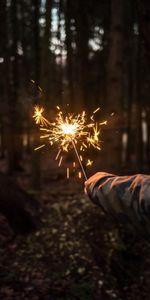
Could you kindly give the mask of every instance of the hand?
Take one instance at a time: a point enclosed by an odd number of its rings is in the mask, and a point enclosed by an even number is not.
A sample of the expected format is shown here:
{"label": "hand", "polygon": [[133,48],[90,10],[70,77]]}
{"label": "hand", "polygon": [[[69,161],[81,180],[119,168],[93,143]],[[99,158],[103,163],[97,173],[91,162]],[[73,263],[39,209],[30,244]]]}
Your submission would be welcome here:
{"label": "hand", "polygon": [[85,194],[89,196],[91,200],[93,190],[94,188],[97,184],[98,183],[109,177],[115,176],[109,173],[103,172],[98,172],[92,176],[86,181],[85,180],[85,185],[84,190]]}

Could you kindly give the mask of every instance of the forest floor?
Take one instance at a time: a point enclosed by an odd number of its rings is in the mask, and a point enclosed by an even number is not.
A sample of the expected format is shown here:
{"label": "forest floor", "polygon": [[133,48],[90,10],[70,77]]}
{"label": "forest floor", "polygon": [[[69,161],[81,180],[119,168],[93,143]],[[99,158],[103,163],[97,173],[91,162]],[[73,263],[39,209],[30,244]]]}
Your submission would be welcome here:
{"label": "forest floor", "polygon": [[28,173],[16,174],[17,181],[30,193],[34,193],[34,197],[41,203],[42,210],[41,217],[42,225],[38,230],[28,235],[23,236],[19,235],[15,236],[8,225],[4,217],[0,215],[0,300],[101,300],[120,299],[127,300],[149,300],[150,284],[150,244],[142,240],[136,241],[126,240],[126,245],[120,238],[118,228],[113,224],[111,220],[84,195],[83,188],[83,183],[73,178],[67,181],[58,169],[54,170],[48,166],[43,172],[41,189],[37,191],[33,191],[29,189],[29,177]]}

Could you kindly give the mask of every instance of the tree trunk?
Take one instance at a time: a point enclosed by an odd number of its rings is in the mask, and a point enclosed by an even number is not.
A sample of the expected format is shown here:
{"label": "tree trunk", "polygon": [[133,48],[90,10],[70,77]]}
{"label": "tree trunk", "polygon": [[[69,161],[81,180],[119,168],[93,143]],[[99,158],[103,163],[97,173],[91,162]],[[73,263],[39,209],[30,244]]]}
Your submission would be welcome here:
{"label": "tree trunk", "polygon": [[21,126],[22,128],[20,113],[21,115],[18,99],[19,101],[19,83],[18,62],[18,30],[17,9],[17,1],[15,0],[12,2],[11,11],[11,17],[13,26],[12,29],[12,35],[13,43],[11,51],[12,49],[12,55],[13,59],[12,64],[12,68],[10,82],[10,90],[11,96],[9,100],[9,117],[10,121],[9,126],[8,147],[9,172],[20,169],[20,164],[22,147],[21,136],[22,131]]}
{"label": "tree trunk", "polygon": [[[149,68],[150,58],[150,4],[149,0],[138,0],[138,11],[139,21],[140,31],[142,36],[142,40],[144,43],[145,48],[148,60],[147,59],[148,64],[148,68]],[[147,99],[146,108],[147,126],[148,132],[147,151],[147,165],[149,165],[150,161],[150,120],[149,116],[150,110],[149,98]]]}
{"label": "tree trunk", "polygon": [[71,1],[67,0],[65,10],[65,17],[66,23],[65,21],[66,39],[67,57],[67,79],[68,83],[69,97],[69,101],[72,103],[74,103],[75,98],[74,97],[74,86],[73,69],[73,56],[72,41],[71,24],[71,7],[70,2]]}
{"label": "tree trunk", "polygon": [[0,158],[2,158],[2,160],[5,156],[5,141],[4,130],[5,126],[4,125],[4,121],[2,117],[0,125]]}
{"label": "tree trunk", "polygon": [[140,30],[144,41],[145,47],[147,51],[147,55],[148,55],[150,61],[150,4],[149,0],[138,0],[138,10],[139,20]]}
{"label": "tree trunk", "polygon": [[50,64],[50,57],[51,55],[49,47],[50,47],[51,28],[51,16],[52,0],[46,0],[45,7],[45,27],[44,31],[42,47],[41,52],[41,84],[43,89],[43,93],[46,101],[48,103],[50,100],[50,84],[49,80]]}
{"label": "tree trunk", "polygon": [[76,105],[78,110],[80,109],[78,108],[83,108],[86,106],[90,107],[91,103],[88,98],[89,94],[88,92],[89,86],[88,84],[89,80],[89,59],[88,61],[89,48],[88,44],[89,40],[89,31],[88,16],[84,2],[77,0],[76,6],[75,21],[77,33],[76,34],[77,60],[76,65],[77,63],[77,98]]}
{"label": "tree trunk", "polygon": [[142,83],[141,74],[141,50],[141,45],[140,34],[138,34],[137,39],[137,52],[136,71],[136,78],[135,76],[136,82],[136,123],[136,160],[137,172],[142,172],[143,170],[143,148],[142,129],[142,112],[141,93],[141,87]]}
{"label": "tree trunk", "polygon": [[[62,105],[64,105],[64,107],[67,105],[66,100],[64,96],[64,86],[63,88],[64,80],[64,74],[63,59],[62,46],[60,49],[59,59],[60,57],[60,63],[58,75],[58,87],[59,99],[61,100],[59,100]],[[58,24],[57,37],[60,42],[61,42],[61,28],[62,12],[62,3],[63,2],[59,1],[58,14]]]}
{"label": "tree trunk", "polygon": [[[111,3],[110,31],[109,40],[109,49],[107,67],[107,82],[106,101],[104,110],[105,110],[108,121],[108,125],[105,131],[104,142],[105,154],[107,158],[107,167],[109,167],[109,170],[114,171],[119,169],[121,164],[122,139],[123,119],[122,109],[123,95],[123,4],[124,0],[112,0]],[[112,112],[114,112],[114,116],[109,119],[109,117]]]}
{"label": "tree trunk", "polygon": [[6,37],[7,27],[6,23],[7,21],[6,2],[5,0],[1,0],[0,5],[0,35],[1,39],[0,52],[0,56],[4,59],[2,63],[0,65],[0,75],[1,79],[0,88],[1,93],[0,102],[0,158],[4,158],[5,156],[6,143],[5,142],[5,133],[6,123],[5,125],[6,117],[6,110],[7,100],[7,95],[6,91],[8,87],[6,87],[6,81],[7,83],[6,77],[7,75],[5,74],[6,70],[5,68],[6,64],[6,60],[3,58],[6,57],[7,50],[6,49]]}
{"label": "tree trunk", "polygon": [[[40,38],[39,31],[39,9],[40,1],[34,0],[34,29],[35,35],[34,44],[34,64],[35,74],[34,72],[35,86],[35,87],[38,92],[38,87],[40,83],[40,51],[39,36]],[[32,162],[32,187],[35,189],[40,188],[41,182],[41,156],[40,151],[34,151],[33,149]],[[39,143],[39,134],[37,129],[35,126],[35,129],[33,133],[33,147],[37,147],[37,146]],[[39,100],[40,99],[35,99],[33,104],[37,104],[37,100]]]}

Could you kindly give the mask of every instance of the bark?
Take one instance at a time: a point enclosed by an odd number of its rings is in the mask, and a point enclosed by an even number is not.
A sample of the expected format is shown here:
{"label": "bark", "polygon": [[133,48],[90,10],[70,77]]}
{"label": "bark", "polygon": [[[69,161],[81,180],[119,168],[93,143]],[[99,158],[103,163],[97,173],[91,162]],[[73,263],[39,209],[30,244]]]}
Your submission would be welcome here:
{"label": "bark", "polygon": [[[59,57],[60,59],[60,64],[58,74],[58,83],[59,81],[58,87],[58,91],[59,95],[60,103],[65,106],[67,104],[66,101],[65,97],[63,96],[64,94],[63,88],[64,74],[63,59],[62,48],[61,48]],[[58,27],[57,36],[58,40],[62,41],[61,40],[61,18],[62,8],[62,4],[60,0],[59,4],[58,17]]]}
{"label": "bark", "polygon": [[134,42],[133,29],[132,31],[133,25],[133,14],[134,8],[132,8],[131,4],[127,3],[125,7],[126,8],[125,13],[126,20],[127,24],[125,24],[125,67],[126,65],[125,74],[125,81],[126,83],[124,89],[125,99],[124,103],[125,111],[126,118],[125,131],[127,134],[127,143],[125,151],[125,159],[124,166],[128,168],[130,168],[131,164],[131,155],[133,150],[132,141],[133,141],[132,134],[132,126],[133,128],[132,121],[133,100],[133,95],[134,75],[135,69],[134,48]]}
{"label": "bark", "polygon": [[[138,13],[140,29],[142,40],[143,43],[144,41],[145,50],[148,60],[148,66],[149,68],[150,58],[150,5],[149,0],[138,0]],[[148,132],[147,151],[147,164],[149,164],[150,160],[150,125],[149,114],[150,110],[149,99],[148,99],[146,104],[147,122]]]}
{"label": "bark", "polygon": [[150,121],[149,116],[150,108],[146,115],[147,123],[148,136],[147,147],[146,151],[147,157],[147,163],[149,167],[150,161]]}
{"label": "bark", "polygon": [[29,64],[29,49],[31,46],[30,42],[29,41],[29,26],[27,22],[30,18],[30,15],[27,15],[27,9],[25,3],[25,1],[21,2],[23,3],[19,3],[20,7],[22,21],[21,19],[21,40],[23,52],[22,63],[22,67],[24,71],[25,88],[26,87],[28,87],[28,83],[30,79],[31,73],[32,73],[31,70],[32,66],[30,62]]}
{"label": "bark", "polygon": [[132,105],[133,99],[132,90],[133,86],[132,77],[132,68],[130,64],[129,66],[128,80],[129,86],[128,100],[127,117],[127,122],[126,129],[128,141],[127,142],[126,157],[125,162],[127,167],[128,166],[129,168],[131,161],[132,144],[132,135],[131,137],[132,129]]}
{"label": "bark", "polygon": [[[34,68],[35,72],[34,76],[35,82],[35,87],[38,92],[38,87],[40,84],[40,46],[39,37],[40,39],[39,30],[39,9],[40,1],[34,0],[34,34],[35,32],[34,39]],[[35,151],[33,150],[32,161],[32,187],[36,189],[39,188],[40,188],[41,180],[41,158],[40,151]],[[38,130],[36,127],[33,133],[33,149],[40,143],[39,142],[39,135]],[[39,101],[38,97],[35,99],[33,104],[35,105]]]}
{"label": "bark", "polygon": [[73,79],[74,81],[73,74],[73,57],[72,40],[71,25],[71,7],[70,2],[71,1],[67,0],[66,5],[65,14],[66,12],[65,20],[67,21],[65,22],[66,28],[65,26],[66,32],[66,39],[67,57],[67,76],[69,92],[69,99],[73,104],[74,102],[74,86]]}
{"label": "bark", "polygon": [[5,126],[4,128],[4,122],[3,118],[1,118],[0,131],[0,158],[2,158],[2,160],[5,156],[5,143],[4,130]]}
{"label": "bark", "polygon": [[147,50],[147,54],[150,60],[150,5],[149,0],[138,0],[138,9],[139,21],[141,33],[144,41],[145,47]]}
{"label": "bark", "polygon": [[9,172],[11,173],[15,170],[21,169],[20,168],[21,152],[22,148],[22,144],[21,137],[22,131],[19,102],[18,103],[19,97],[19,78],[18,59],[18,55],[17,51],[18,45],[18,28],[17,11],[18,13],[17,6],[17,2],[16,0],[12,2],[11,11],[11,18],[13,26],[12,27],[12,34],[13,44],[11,50],[13,59],[12,64],[12,68],[10,76],[11,76],[10,81],[10,89],[9,110],[9,127],[8,146],[8,150]]}
{"label": "bark", "polygon": [[88,44],[89,40],[89,29],[88,18],[88,14],[86,10],[86,7],[83,2],[82,2],[78,0],[76,3],[75,21],[77,33],[76,34],[77,60],[76,65],[77,63],[77,85],[78,83],[77,92],[77,98],[76,105],[78,109],[86,106],[90,107],[91,103],[88,98],[89,98],[89,92],[88,94],[89,87],[89,83],[88,85],[89,79],[89,59],[88,61],[89,48]]}
{"label": "bark", "polygon": [[[107,83],[106,100],[104,109],[108,120],[108,127],[107,127],[104,139],[105,154],[107,157],[107,164],[111,170],[115,170],[120,168],[121,162],[121,156],[122,146],[121,142],[123,125],[122,102],[123,102],[123,4],[124,0],[112,0],[111,3],[110,31],[109,38],[109,49],[107,65]],[[114,111],[114,117],[109,119],[109,115]],[[111,155],[109,154],[111,150]]]}
{"label": "bark", "polygon": [[132,53],[132,80],[133,84],[132,89],[132,110],[131,121],[130,121],[132,125],[132,154],[134,154],[134,161],[133,159],[134,169],[138,172],[142,172],[143,164],[143,149],[142,128],[142,110],[143,108],[141,100],[142,95],[141,91],[142,85],[141,68],[142,70],[142,57],[141,36],[141,32],[139,27],[136,32],[133,33],[132,42],[132,49],[130,53]]}
{"label": "bark", "polygon": [[133,99],[133,80],[132,67],[130,63],[129,62],[128,83],[128,99],[127,114],[126,125],[127,141],[127,145],[125,158],[125,166],[128,168],[130,168],[131,164],[131,156],[133,151],[133,147],[132,142],[133,142],[132,135],[132,117]]}
{"label": "bark", "polygon": [[16,183],[13,182],[13,180],[3,174],[0,173],[0,213],[2,213],[7,219],[10,225],[16,234],[17,233],[23,233],[21,234],[28,233],[37,228],[40,223],[38,220],[39,209],[39,205],[37,201],[36,201],[19,187]]}
{"label": "bark", "polygon": [[51,16],[52,0],[47,0],[45,6],[45,28],[44,33],[42,46],[41,53],[42,54],[41,61],[41,69],[42,67],[41,76],[41,83],[43,88],[43,92],[45,97],[45,99],[48,103],[50,99],[50,84],[49,80],[50,62],[50,55],[51,57],[49,46],[50,46],[51,28]]}
{"label": "bark", "polygon": [[141,55],[142,55],[141,51],[141,46],[140,35],[138,35],[137,46],[137,53],[136,72],[136,110],[137,108],[136,115],[136,154],[137,170],[138,172],[142,172],[143,170],[143,148],[142,131],[142,112],[141,93],[141,87],[142,83],[141,74]]}
{"label": "bark", "polygon": [[[5,157],[5,151],[6,147],[5,140],[5,122],[6,118],[5,116],[7,99],[6,94],[7,96],[6,89],[7,91],[6,84],[6,75],[7,77],[6,73],[5,75],[6,69],[5,70],[6,60],[4,60],[4,62],[0,64],[0,71],[1,81],[0,88],[1,92],[0,103],[0,149],[0,157],[3,158]],[[2,0],[0,3],[0,35],[1,39],[0,52],[1,57],[3,57],[4,58],[6,54],[6,35],[7,29],[6,22],[7,16],[6,9],[6,5],[5,0]]]}

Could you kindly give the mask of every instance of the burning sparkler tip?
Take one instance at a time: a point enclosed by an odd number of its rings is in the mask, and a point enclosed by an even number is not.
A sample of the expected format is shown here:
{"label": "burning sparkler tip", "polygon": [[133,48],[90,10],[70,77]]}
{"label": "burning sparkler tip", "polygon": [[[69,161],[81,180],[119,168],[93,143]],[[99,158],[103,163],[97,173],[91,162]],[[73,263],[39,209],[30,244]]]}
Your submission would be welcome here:
{"label": "burning sparkler tip", "polygon": [[[87,176],[83,167],[82,161],[84,161],[84,157],[78,152],[77,148],[79,148],[82,152],[91,146],[100,151],[99,139],[100,133],[100,125],[106,125],[107,121],[100,123],[95,123],[94,116],[95,113],[101,109],[99,107],[94,111],[92,116],[89,118],[93,121],[88,123],[88,119],[85,110],[80,114],[75,115],[69,113],[64,115],[59,106],[56,107],[58,111],[54,122],[50,123],[43,115],[44,109],[43,107],[35,106],[34,109],[34,113],[33,117],[35,121],[35,123],[39,125],[40,129],[44,134],[39,137],[42,139],[47,139],[50,145],[57,144],[59,145],[59,150],[56,156],[56,161],[59,158],[58,166],[60,167],[63,159],[63,152],[67,152],[73,147],[75,151],[77,157],[82,171],[86,180]],[[93,162],[89,158],[86,165],[87,166],[91,166]],[[70,174],[68,167],[67,170],[67,178],[69,178]],[[44,144],[36,148],[37,150],[45,146]],[[80,179],[82,175],[80,171],[78,175]],[[73,169],[77,166],[73,163]]]}

